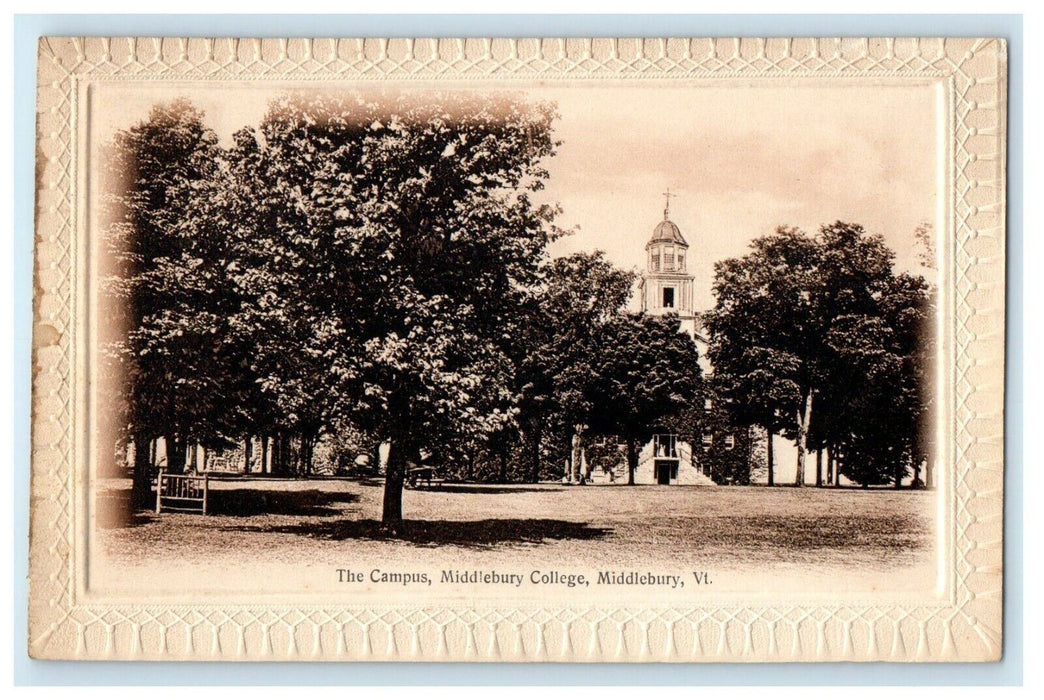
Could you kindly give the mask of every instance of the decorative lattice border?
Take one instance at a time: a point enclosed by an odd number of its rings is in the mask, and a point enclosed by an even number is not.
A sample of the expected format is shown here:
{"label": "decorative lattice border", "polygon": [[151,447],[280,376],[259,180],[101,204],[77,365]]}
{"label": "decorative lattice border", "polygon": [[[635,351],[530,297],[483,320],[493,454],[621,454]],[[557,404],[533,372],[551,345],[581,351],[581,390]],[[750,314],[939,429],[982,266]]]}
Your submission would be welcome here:
{"label": "decorative lattice border", "polygon": [[[1002,575],[1006,45],[997,39],[319,39],[43,38],[39,47],[37,119],[37,174],[31,502],[30,653],[40,658],[190,659],[526,660],[577,661],[992,660],[1001,656]],[[76,601],[76,499],[83,486],[79,443],[84,364],[77,342],[83,328],[82,226],[77,209],[80,88],[94,80],[133,79],[151,80],[512,79],[681,79],[709,78],[846,80],[869,77],[938,83],[949,97],[949,214],[952,237],[943,281],[954,314],[949,328],[953,365],[948,387],[953,476],[946,485],[949,598],[937,603],[855,603],[701,606],[655,609],[559,606],[528,609],[427,608],[415,605],[366,609],[307,606],[142,606],[87,604]]]}

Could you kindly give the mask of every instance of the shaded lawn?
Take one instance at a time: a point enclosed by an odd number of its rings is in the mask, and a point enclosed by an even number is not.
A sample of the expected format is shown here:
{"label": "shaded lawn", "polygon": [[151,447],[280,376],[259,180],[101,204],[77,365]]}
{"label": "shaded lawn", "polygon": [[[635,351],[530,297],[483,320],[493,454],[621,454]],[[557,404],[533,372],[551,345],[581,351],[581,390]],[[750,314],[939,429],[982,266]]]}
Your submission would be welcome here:
{"label": "shaded lawn", "polygon": [[481,549],[506,544],[539,544],[551,540],[595,540],[604,538],[611,530],[563,520],[504,518],[474,521],[443,521],[409,520],[398,533],[392,535],[383,529],[380,521],[371,519],[348,520],[280,526],[232,528],[244,532],[267,533],[286,533],[326,540],[363,540],[386,541],[395,540],[428,547],[447,545]]}
{"label": "shaded lawn", "polygon": [[561,485],[447,485],[437,490],[409,490],[404,493],[405,528],[397,537],[379,528],[382,489],[378,481],[243,479],[211,482],[212,515],[129,513],[129,481],[112,479],[98,494],[99,543],[118,561],[181,557],[191,561],[251,557],[291,564],[343,561],[344,556],[408,560],[418,548],[435,549],[468,565],[491,565],[516,559],[519,551],[551,563],[597,566],[649,566],[712,558],[722,564],[819,563],[840,566],[923,564],[931,555],[934,493],[884,490],[743,487],[613,486],[565,487]]}

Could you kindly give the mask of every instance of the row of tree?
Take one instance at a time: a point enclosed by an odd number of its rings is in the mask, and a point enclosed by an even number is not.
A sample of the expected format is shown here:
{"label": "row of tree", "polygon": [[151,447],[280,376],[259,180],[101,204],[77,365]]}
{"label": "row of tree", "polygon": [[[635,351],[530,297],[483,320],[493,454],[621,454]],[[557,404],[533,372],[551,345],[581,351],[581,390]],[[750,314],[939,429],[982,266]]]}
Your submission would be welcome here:
{"label": "row of tree", "polygon": [[597,253],[548,262],[545,247],[562,232],[553,225],[557,210],[532,200],[548,176],[542,162],[553,155],[553,106],[505,95],[425,94],[420,100],[397,93],[297,93],[274,102],[259,127],[242,129],[227,148],[186,100],[156,107],[146,121],[117,134],[109,155],[108,266],[110,372],[123,404],[118,420],[122,440],[135,445],[135,494],[147,495],[152,445],[163,439],[170,471],[183,470],[187,445],[224,448],[261,435],[265,459],[285,468],[294,443],[297,464],[307,471],[312,447],[323,435],[351,430],[389,443],[383,519],[392,526],[401,520],[401,491],[407,464],[425,451],[460,461],[477,452],[499,455],[502,465],[517,445],[528,445],[528,479],[539,478],[546,444],[570,443],[577,435],[616,432],[633,448],[642,442],[645,421],[692,401],[700,383],[695,350],[677,330],[677,321],[623,314],[634,274],[614,269]]}
{"label": "row of tree", "polygon": [[[754,240],[748,255],[715,264],[715,308],[704,316],[717,383],[738,423],[761,425],[770,435],[781,433],[797,442],[796,484],[805,483],[807,453],[817,452],[816,484],[824,484],[823,456],[826,452],[827,480],[836,483],[839,474],[862,486],[891,483],[897,487],[913,472],[915,485],[923,485],[921,465],[931,466],[932,419],[933,295],[924,277],[893,271],[893,253],[879,236],[866,233],[861,226],[838,222],[821,228],[816,237],[794,228],[780,227],[774,234]],[[773,484],[772,441],[768,441],[768,481]]]}
{"label": "row of tree", "polygon": [[929,299],[923,281],[891,272],[891,254],[880,240],[851,225],[828,226],[815,239],[792,229],[754,242],[750,256],[717,265],[715,287],[718,303],[707,319],[716,376],[712,388],[701,375],[695,345],[679,331],[677,318],[626,313],[635,274],[612,267],[599,252],[548,260],[547,245],[565,232],[555,226],[556,208],[534,202],[548,177],[545,162],[554,155],[554,106],[508,94],[292,93],[274,102],[257,128],[244,128],[225,146],[186,100],[157,106],[145,121],[117,134],[108,157],[107,291],[110,404],[120,441],[135,445],[135,494],[145,499],[156,441],[165,442],[169,470],[183,470],[189,444],[221,449],[261,438],[263,459],[277,471],[308,470],[315,447],[325,435],[388,445],[383,518],[393,528],[402,520],[401,492],[408,464],[426,455],[472,472],[479,455],[497,478],[533,480],[579,468],[578,445],[624,444],[632,483],[640,449],[656,429],[669,428],[694,441],[707,424],[702,397],[713,388],[738,427],[758,426],[793,437],[803,449],[826,449],[847,476],[861,483],[900,482],[905,467],[918,464],[927,446],[909,431],[927,411],[924,320]]}

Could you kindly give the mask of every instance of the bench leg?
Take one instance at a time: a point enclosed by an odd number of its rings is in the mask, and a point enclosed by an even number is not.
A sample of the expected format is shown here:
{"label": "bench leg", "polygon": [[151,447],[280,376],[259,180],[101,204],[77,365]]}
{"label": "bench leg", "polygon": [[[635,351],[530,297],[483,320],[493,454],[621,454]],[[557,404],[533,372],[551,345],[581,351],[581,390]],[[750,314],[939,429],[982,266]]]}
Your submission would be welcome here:
{"label": "bench leg", "polygon": [[163,481],[163,471],[161,468],[157,474],[156,491],[156,501],[155,510],[157,514],[161,514],[161,506]]}

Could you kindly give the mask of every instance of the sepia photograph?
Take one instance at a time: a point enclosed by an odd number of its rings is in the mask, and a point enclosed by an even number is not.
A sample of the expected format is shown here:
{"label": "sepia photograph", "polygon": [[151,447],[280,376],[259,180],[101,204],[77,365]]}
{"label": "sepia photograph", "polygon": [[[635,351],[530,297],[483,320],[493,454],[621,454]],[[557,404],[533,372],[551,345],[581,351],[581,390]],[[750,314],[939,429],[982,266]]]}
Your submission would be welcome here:
{"label": "sepia photograph", "polygon": [[[831,590],[829,572],[864,571],[868,594],[884,576],[900,588],[935,584],[937,456],[933,453],[937,198],[933,94],[916,88],[666,88],[657,86],[526,90],[181,90],[106,89],[96,91],[98,250],[96,549],[114,569],[92,571],[91,585],[136,588],[144,576],[183,592],[266,579],[274,591],[343,584],[330,573],[356,561],[410,568],[421,552],[445,564],[433,584],[453,583],[472,569],[504,572],[520,562],[596,572],[595,583],[652,567],[657,588],[763,585],[761,578]],[[811,105],[824,114],[808,132]],[[184,561],[171,571],[172,551],[183,552]]]}
{"label": "sepia photograph", "polygon": [[[827,57],[826,40],[789,40],[775,59],[780,76],[722,61],[722,75],[664,68],[665,78],[499,73],[406,80],[327,75],[242,76],[138,78],[112,56],[149,39],[44,40],[40,57],[81,55],[106,75],[73,84],[70,265],[74,341],[64,361],[75,422],[67,466],[69,560],[61,581],[83,610],[31,631],[30,648],[67,658],[256,658],[258,649],[323,658],[397,658],[408,646],[423,658],[526,660],[985,660],[1000,649],[999,598],[966,593],[967,586],[1000,587],[999,541],[973,549],[968,531],[1002,510],[998,465],[969,455],[1003,426],[958,415],[1001,406],[1002,391],[977,404],[959,355],[1003,378],[1003,342],[975,357],[961,333],[1003,330],[1003,159],[966,160],[968,136],[988,136],[980,150],[1003,144],[1002,90],[989,120],[954,111],[953,84],[926,70],[931,40],[865,40],[872,55],[907,60],[886,72],[822,77],[792,56]],[[980,281],[960,247],[964,228],[990,232],[1002,260]],[[987,86],[1003,78],[1003,41],[971,40],[959,50],[987,55]],[[977,319],[968,283],[999,281],[1000,307]],[[221,41],[208,39],[206,61],[180,43],[181,61],[217,62]],[[43,511],[34,506],[34,553],[47,546]],[[69,340],[53,319],[36,328],[56,346]],[[620,58],[624,46],[586,42],[585,50]],[[157,54],[176,67],[176,48],[159,42]],[[981,611],[935,614],[972,601]],[[57,240],[38,220],[38,242]]]}

